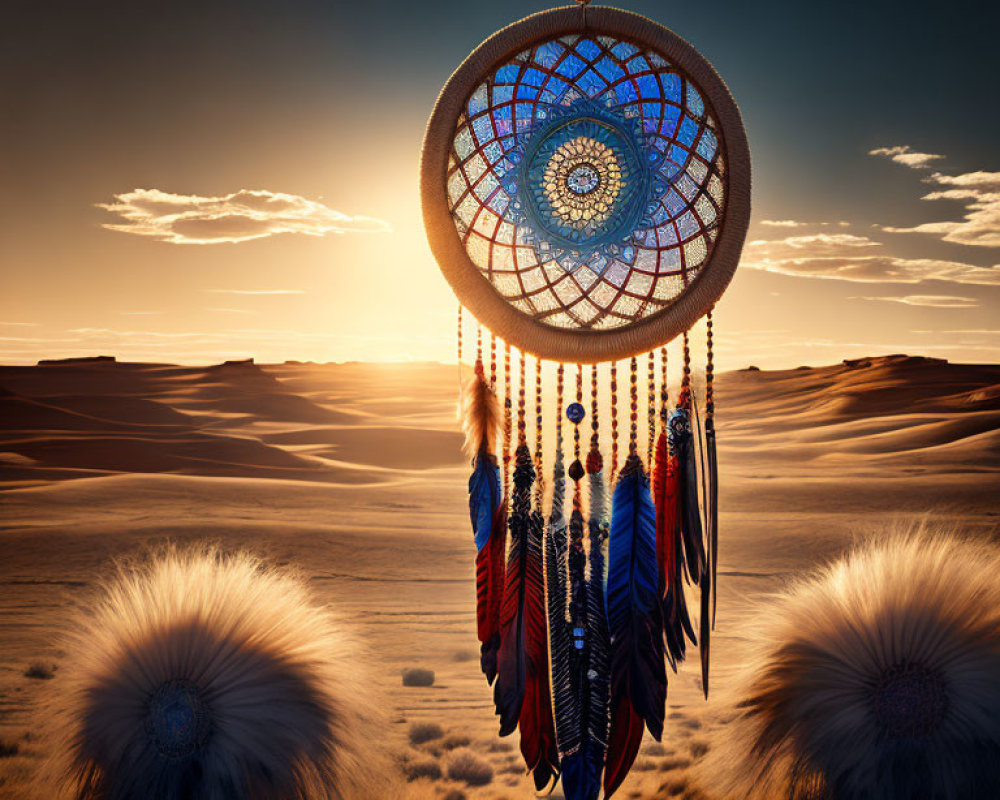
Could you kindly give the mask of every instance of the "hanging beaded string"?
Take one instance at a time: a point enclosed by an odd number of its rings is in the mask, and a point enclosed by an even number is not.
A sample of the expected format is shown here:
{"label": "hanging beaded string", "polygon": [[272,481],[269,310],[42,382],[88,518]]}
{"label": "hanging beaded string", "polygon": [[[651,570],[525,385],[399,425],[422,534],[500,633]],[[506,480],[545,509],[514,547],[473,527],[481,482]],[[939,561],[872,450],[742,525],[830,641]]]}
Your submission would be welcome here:
{"label": "hanging beaded string", "polygon": [[580,441],[580,425],[586,413],[582,404],[583,396],[583,372],[582,365],[576,364],[576,392],[575,401],[567,410],[567,415],[573,424],[574,448],[574,460],[569,469],[569,477],[574,481],[573,510],[582,513],[582,498],[580,481],[585,476],[585,471],[580,459],[581,452]]}
{"label": "hanging beaded string", "polygon": [[511,444],[512,434],[512,403],[511,380],[511,347],[509,342],[504,342],[504,414],[503,437],[503,482],[504,500],[508,498],[510,479]]}
{"label": "hanging beaded string", "polygon": [[491,332],[490,339],[490,385],[494,392],[496,391],[497,377],[496,348],[496,335]]}
{"label": "hanging beaded string", "polygon": [[477,365],[482,365],[482,326],[477,323],[477,334],[476,357],[476,361]]}
{"label": "hanging beaded string", "polygon": [[591,440],[591,452],[599,452],[599,420],[598,397],[598,369],[596,364],[591,366],[591,427],[592,431]]}
{"label": "hanging beaded string", "polygon": [[590,450],[587,457],[586,470],[587,474],[595,474],[601,471],[603,467],[603,460],[600,452],[599,435],[598,375],[598,368],[596,364],[591,366],[591,431]]}
{"label": "hanging beaded string", "polygon": [[633,356],[630,362],[630,419],[629,452],[630,456],[635,455],[637,451],[638,392],[637,383],[637,375],[638,371],[637,358]]}
{"label": "hanging beaded string", "polygon": [[668,367],[668,350],[666,345],[661,347],[661,380],[660,403],[660,418],[662,423],[666,424],[669,413]]}
{"label": "hanging beaded string", "polygon": [[650,471],[653,465],[655,448],[656,424],[656,376],[655,351],[650,350],[648,354],[647,365],[648,390],[647,395],[647,414],[648,436],[647,466]]}
{"label": "hanging beaded string", "polygon": [[706,430],[714,429],[714,365],[713,342],[713,307],[707,312],[706,323],[707,328],[706,343],[706,384],[705,388],[706,418],[705,424]]}
{"label": "hanging beaded string", "polygon": [[[583,394],[583,374],[582,365],[577,364],[576,369],[576,403],[582,406]],[[580,454],[580,437],[579,426],[575,424],[574,431],[574,450],[575,458],[579,460]]]}
{"label": "hanging beaded string", "polygon": [[543,471],[543,430],[542,425],[543,421],[542,386],[542,362],[541,358],[536,358],[535,389],[535,412],[536,418],[535,441],[535,468],[536,472],[535,491],[535,503],[537,511],[541,512],[544,492]]}
{"label": "hanging beaded string", "polygon": [[686,408],[690,408],[691,404],[691,372],[690,359],[689,332],[685,331],[683,335],[683,369],[681,389],[681,393],[678,404]]}
{"label": "hanging beaded string", "polygon": [[519,384],[517,428],[518,434],[518,446],[526,445],[527,441],[526,432],[526,420],[525,416],[526,408],[526,359],[524,351],[520,349],[519,354]]}
{"label": "hanging beaded string", "polygon": [[463,330],[462,307],[459,303],[457,314],[457,357],[459,366],[461,365],[462,359],[462,347],[463,343],[462,336]]}
{"label": "hanging beaded string", "polygon": [[610,472],[609,481],[613,486],[618,467],[618,420],[617,387],[617,361],[612,361],[610,366],[611,380],[611,393],[610,397],[611,413],[611,467]]}
{"label": "hanging beaded string", "polygon": [[559,363],[557,371],[557,394],[556,417],[556,425],[557,449],[561,451],[562,447],[563,431],[563,421],[564,383],[564,365]]}

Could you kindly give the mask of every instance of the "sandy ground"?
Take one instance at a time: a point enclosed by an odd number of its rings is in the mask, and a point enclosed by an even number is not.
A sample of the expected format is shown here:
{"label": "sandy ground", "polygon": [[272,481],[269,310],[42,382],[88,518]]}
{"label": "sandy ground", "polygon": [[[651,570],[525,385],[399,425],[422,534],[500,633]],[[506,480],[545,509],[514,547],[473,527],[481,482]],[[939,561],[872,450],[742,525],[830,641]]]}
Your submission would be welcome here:
{"label": "sandy ground", "polygon": [[[457,372],[455,365],[233,365],[205,368],[87,362],[0,369],[0,798],[18,798],[47,746],[32,729],[32,712],[51,680],[26,676],[30,664],[59,665],[58,630],[64,608],[85,595],[112,559],[166,541],[214,540],[228,548],[249,547],[301,568],[319,596],[358,627],[392,706],[390,739],[401,758],[446,766],[449,749],[468,744],[493,766],[494,778],[486,787],[469,787],[460,781],[420,779],[409,784],[414,795],[437,797],[454,788],[470,799],[533,797],[516,751],[516,738],[497,740],[490,691],[479,674],[474,615],[474,560],[464,486],[467,475],[455,419]],[[722,494],[719,617],[713,645],[713,686],[723,686],[740,663],[746,621],[766,610],[762,595],[892,523],[928,514],[963,531],[996,537],[1000,513],[1000,368],[895,356],[779,372],[742,371],[722,375],[718,384]],[[620,797],[698,797],[685,771],[706,750],[706,733],[725,711],[702,700],[695,664],[670,679],[667,728],[662,745],[647,741]],[[437,679],[431,688],[404,688],[399,674],[408,666],[432,669]],[[417,747],[408,743],[411,724],[438,723],[446,736]]]}

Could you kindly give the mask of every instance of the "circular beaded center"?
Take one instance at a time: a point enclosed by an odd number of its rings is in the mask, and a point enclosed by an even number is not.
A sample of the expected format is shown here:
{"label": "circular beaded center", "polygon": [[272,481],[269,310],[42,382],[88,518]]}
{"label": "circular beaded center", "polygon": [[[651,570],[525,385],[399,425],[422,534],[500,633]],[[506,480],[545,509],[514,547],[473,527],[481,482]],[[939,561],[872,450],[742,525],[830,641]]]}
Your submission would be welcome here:
{"label": "circular beaded center", "polygon": [[209,709],[196,686],[186,681],[170,681],[161,685],[149,699],[145,724],[146,732],[161,755],[168,758],[182,758],[191,755],[203,746],[208,737],[211,727]]}
{"label": "circular beaded center", "polygon": [[947,686],[939,673],[920,664],[902,662],[884,671],[875,689],[874,700],[874,716],[889,739],[917,738],[931,734],[940,726],[948,706]]}

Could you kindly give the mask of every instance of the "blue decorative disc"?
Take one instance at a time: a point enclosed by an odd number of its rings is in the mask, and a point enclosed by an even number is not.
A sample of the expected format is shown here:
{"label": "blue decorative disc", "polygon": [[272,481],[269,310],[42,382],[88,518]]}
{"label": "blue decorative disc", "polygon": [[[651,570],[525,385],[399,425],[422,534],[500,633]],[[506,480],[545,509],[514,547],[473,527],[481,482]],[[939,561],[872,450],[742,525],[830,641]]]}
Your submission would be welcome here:
{"label": "blue decorative disc", "polygon": [[149,699],[145,723],[146,732],[154,746],[162,756],[169,758],[181,758],[192,755],[205,743],[210,732],[210,717],[208,708],[196,686],[188,682],[178,680],[162,684]]}
{"label": "blue decorative disc", "polygon": [[586,412],[582,404],[575,402],[567,406],[566,413],[567,417],[574,425],[578,425],[585,417]]}

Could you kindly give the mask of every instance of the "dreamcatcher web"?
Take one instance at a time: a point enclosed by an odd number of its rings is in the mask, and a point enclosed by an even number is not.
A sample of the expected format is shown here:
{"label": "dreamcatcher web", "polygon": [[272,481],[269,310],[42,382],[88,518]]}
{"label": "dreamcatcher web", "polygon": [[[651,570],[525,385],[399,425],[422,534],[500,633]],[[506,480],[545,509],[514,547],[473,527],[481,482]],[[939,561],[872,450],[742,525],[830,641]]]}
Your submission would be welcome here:
{"label": "dreamcatcher web", "polygon": [[726,200],[726,158],[715,113],[691,77],[656,51],[613,36],[567,35],[546,39],[516,54],[487,75],[470,94],[457,121],[448,158],[447,193],[452,220],[470,260],[503,298],[536,321],[555,328],[613,330],[649,316],[676,300],[708,261],[719,231]]}

